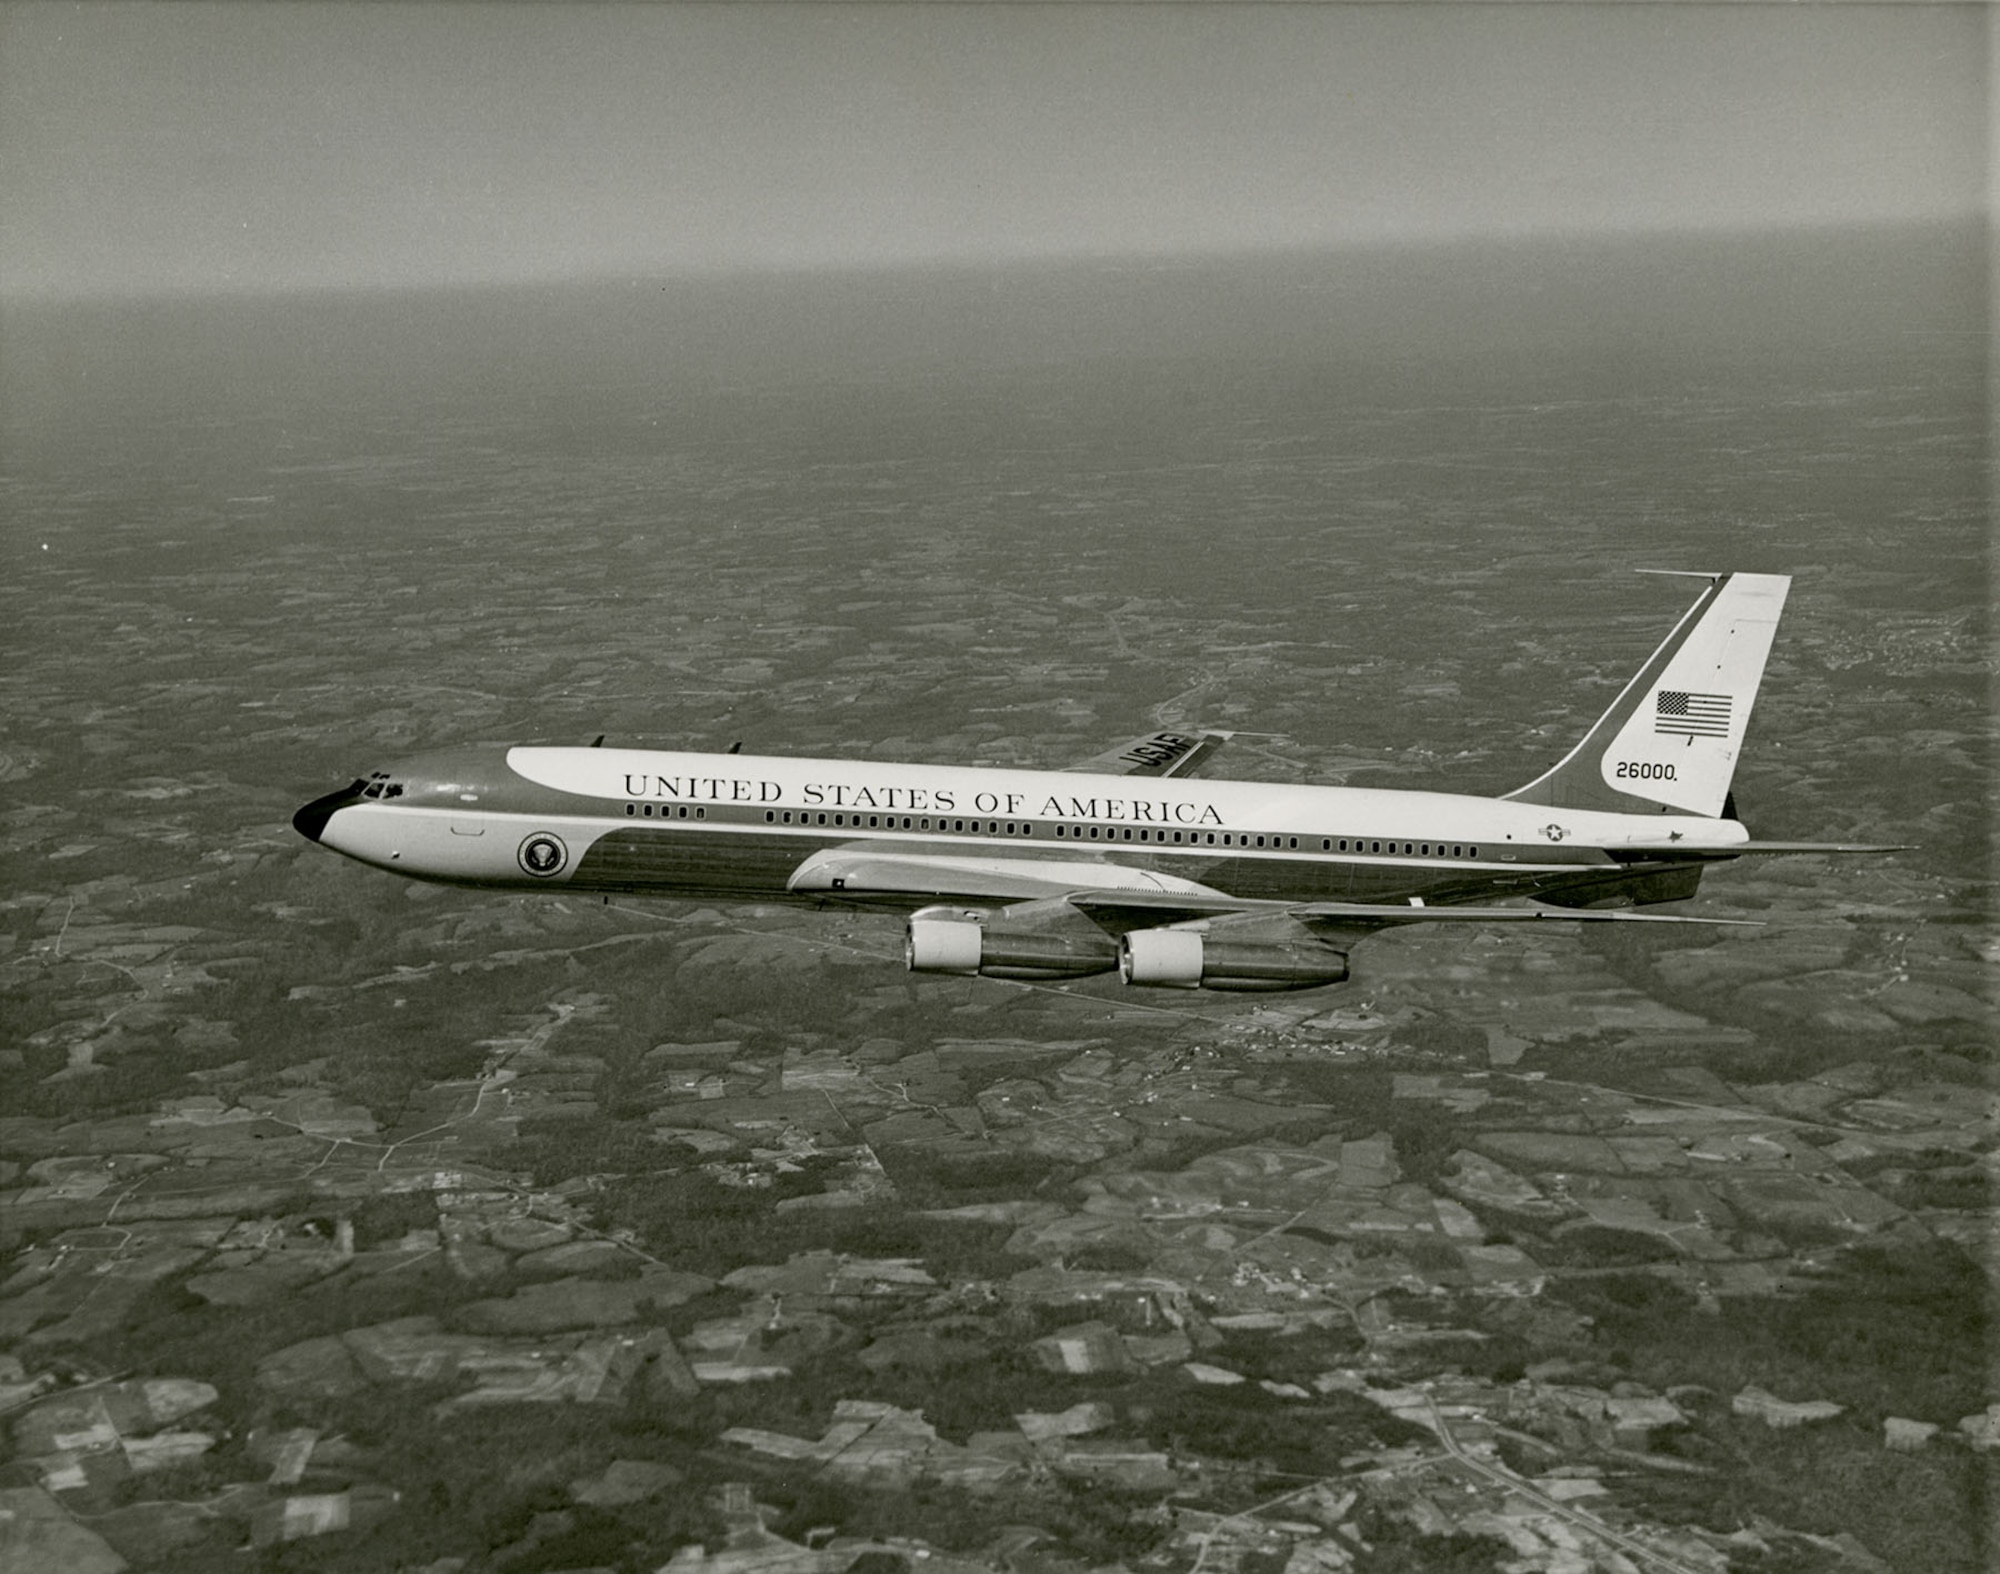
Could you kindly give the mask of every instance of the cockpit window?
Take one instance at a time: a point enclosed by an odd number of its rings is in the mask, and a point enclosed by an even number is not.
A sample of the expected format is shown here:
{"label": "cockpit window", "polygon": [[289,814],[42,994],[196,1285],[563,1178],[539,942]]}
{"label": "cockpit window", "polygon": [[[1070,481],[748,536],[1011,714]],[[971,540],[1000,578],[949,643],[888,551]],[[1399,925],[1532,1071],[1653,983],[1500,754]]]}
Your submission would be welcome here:
{"label": "cockpit window", "polygon": [[361,796],[368,799],[388,799],[402,796],[404,791],[403,785],[390,779],[387,772],[376,772],[371,774],[365,783],[357,782],[356,786],[361,788]]}

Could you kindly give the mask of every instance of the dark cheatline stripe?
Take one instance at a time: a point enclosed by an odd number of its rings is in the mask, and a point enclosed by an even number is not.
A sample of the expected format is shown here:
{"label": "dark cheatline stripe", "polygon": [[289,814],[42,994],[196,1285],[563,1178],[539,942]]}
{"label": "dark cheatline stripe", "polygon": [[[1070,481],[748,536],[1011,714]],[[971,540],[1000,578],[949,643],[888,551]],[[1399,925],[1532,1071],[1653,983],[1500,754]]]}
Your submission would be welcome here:
{"label": "dark cheatline stripe", "polygon": [[679,829],[621,828],[597,839],[580,861],[570,884],[624,890],[662,889],[680,895],[769,899],[786,897],[785,881],[801,861],[825,843],[821,839],[732,834],[726,831],[685,832]]}

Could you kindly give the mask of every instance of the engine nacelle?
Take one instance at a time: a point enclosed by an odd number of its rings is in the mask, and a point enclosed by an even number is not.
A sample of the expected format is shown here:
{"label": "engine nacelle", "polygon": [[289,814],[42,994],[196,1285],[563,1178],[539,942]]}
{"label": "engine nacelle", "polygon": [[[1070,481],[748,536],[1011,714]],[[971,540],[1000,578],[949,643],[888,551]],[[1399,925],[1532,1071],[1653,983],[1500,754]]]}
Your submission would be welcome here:
{"label": "engine nacelle", "polygon": [[1119,972],[1127,985],[1230,991],[1277,991],[1308,988],[1342,982],[1349,976],[1347,955],[1307,935],[1278,941],[1220,940],[1197,929],[1160,928],[1129,932],[1119,943]]}
{"label": "engine nacelle", "polygon": [[1203,981],[1205,937],[1197,931],[1163,928],[1130,932],[1120,939],[1119,970],[1122,983],[1155,987],[1199,988]]}
{"label": "engine nacelle", "polygon": [[965,919],[917,916],[910,919],[906,934],[906,964],[909,971],[943,972],[975,975],[979,970],[983,947],[983,932],[979,923]]}
{"label": "engine nacelle", "polygon": [[1110,971],[1118,962],[1112,939],[1093,926],[1072,929],[998,928],[983,920],[984,915],[957,909],[923,909],[909,920],[906,936],[906,963],[909,970],[1032,980],[1075,978]]}

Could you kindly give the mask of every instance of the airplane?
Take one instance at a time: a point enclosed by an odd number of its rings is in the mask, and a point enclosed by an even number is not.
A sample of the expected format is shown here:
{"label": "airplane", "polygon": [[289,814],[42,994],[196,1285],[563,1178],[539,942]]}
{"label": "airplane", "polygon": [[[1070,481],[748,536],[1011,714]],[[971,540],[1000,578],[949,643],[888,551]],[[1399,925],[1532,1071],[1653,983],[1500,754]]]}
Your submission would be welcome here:
{"label": "airplane", "polygon": [[[1631,911],[1694,896],[1707,866],[1746,855],[1897,851],[1884,845],[1757,841],[1737,818],[1730,784],[1791,580],[1782,574],[1715,573],[1665,640],[1577,745],[1544,775],[1502,796],[1199,779],[1193,774],[1231,734],[1162,730],[1064,771],[625,749],[594,745],[462,747],[417,755],[304,804],[292,821],[305,838],[373,867],[421,880],[476,888],[810,904],[906,912],[905,963],[912,972],[1068,981],[1115,970],[1127,986],[1246,991],[1307,989],[1347,980],[1351,946],[1368,935],[1411,922],[1501,924],[1538,920],[1715,923],[1741,921]],[[1516,897],[1549,906],[1495,906]]]}

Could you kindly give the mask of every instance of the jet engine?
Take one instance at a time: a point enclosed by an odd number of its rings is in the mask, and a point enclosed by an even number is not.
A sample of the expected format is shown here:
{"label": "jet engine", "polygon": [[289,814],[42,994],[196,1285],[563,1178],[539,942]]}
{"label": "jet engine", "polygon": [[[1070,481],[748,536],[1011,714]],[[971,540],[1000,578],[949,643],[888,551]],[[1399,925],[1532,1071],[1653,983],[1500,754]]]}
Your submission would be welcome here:
{"label": "jet engine", "polygon": [[1129,932],[1120,941],[1118,965],[1122,981],[1128,985],[1232,991],[1276,991],[1308,988],[1343,982],[1349,975],[1347,954],[1324,943],[1298,924],[1288,924],[1291,934],[1271,938],[1221,937],[1197,927],[1166,927]]}
{"label": "jet engine", "polygon": [[1037,902],[1006,910],[1012,922],[1003,928],[991,922],[991,915],[968,909],[933,907],[920,910],[909,919],[906,936],[906,964],[912,972],[938,972],[1029,980],[1066,979],[1110,971],[1117,963],[1117,950],[1112,938],[1062,902],[1045,915],[1038,911],[1044,904]]}

